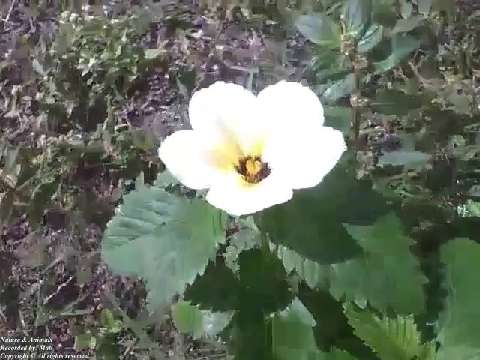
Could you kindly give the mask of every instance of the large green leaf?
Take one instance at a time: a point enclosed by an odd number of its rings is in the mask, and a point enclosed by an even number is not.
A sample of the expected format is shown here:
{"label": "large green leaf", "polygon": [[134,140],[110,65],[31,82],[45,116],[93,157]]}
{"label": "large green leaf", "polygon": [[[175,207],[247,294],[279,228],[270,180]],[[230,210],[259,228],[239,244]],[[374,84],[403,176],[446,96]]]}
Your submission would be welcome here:
{"label": "large green leaf", "polygon": [[352,259],[342,263],[332,265],[331,278],[331,293],[338,298],[345,297],[358,303],[363,303],[367,301],[376,308],[383,310],[393,309],[400,314],[421,313],[424,308],[425,299],[423,287],[427,279],[420,270],[418,260],[410,253],[410,247],[414,241],[405,235],[399,219],[394,214],[389,214],[378,219],[372,226],[344,225],[351,236],[357,240],[359,244],[364,250],[364,254],[358,258]]}
{"label": "large green leaf", "polygon": [[172,195],[160,188],[155,187],[142,187],[126,195],[117,213],[107,226],[102,245],[102,256],[113,271],[120,274],[140,276],[146,280],[149,293],[148,299],[151,308],[167,303],[174,294],[182,292],[187,284],[192,283],[198,273],[203,273],[208,262],[216,253],[217,245],[225,241],[225,215],[199,199],[190,200]]}
{"label": "large green leaf", "polygon": [[240,308],[244,307],[256,308],[265,313],[270,313],[287,306],[291,302],[292,294],[286,279],[286,273],[280,261],[272,254],[268,251],[262,251],[258,249],[252,249],[243,252],[239,255],[241,294],[240,292],[239,305]]}
{"label": "large green leaf", "polygon": [[172,305],[172,318],[177,329],[182,332],[190,335],[195,339],[203,337],[209,338],[214,337],[224,329],[232,319],[233,312],[217,313],[206,310],[201,310],[196,306],[192,305],[188,302],[183,301]]}
{"label": "large green leaf", "polygon": [[188,286],[183,296],[193,304],[199,305],[201,309],[208,309],[217,312],[225,312],[239,308],[240,295],[241,289],[239,279],[234,274],[231,269],[226,266],[223,257],[218,257],[215,262],[210,262],[207,267],[204,273],[196,278],[192,285]]}
{"label": "large green leaf", "polygon": [[261,231],[267,233],[273,243],[282,245],[296,252],[306,258],[324,264],[331,264],[341,262],[361,253],[361,248],[352,238],[343,226],[344,222],[359,224],[370,224],[379,216],[387,212],[388,208],[383,198],[378,194],[372,191],[370,182],[356,180],[352,171],[345,168],[343,164],[339,164],[317,187],[296,192],[292,200],[286,203],[265,210],[256,216],[256,221]]}
{"label": "large green leaf", "polygon": [[326,265],[322,265],[316,262],[306,258],[291,250],[284,246],[271,244],[271,249],[282,262],[285,269],[288,273],[295,271],[301,279],[305,281],[310,288],[326,287],[328,282],[330,268]]}
{"label": "large green leaf", "polygon": [[355,38],[360,38],[363,34],[367,26],[370,24],[372,11],[372,0],[346,0],[343,11],[343,19],[345,23],[346,27],[346,33]]}
{"label": "large green leaf", "polygon": [[295,24],[299,31],[309,40],[316,44],[331,48],[336,48],[340,47],[341,35],[339,25],[326,15],[321,13],[315,13],[317,14],[305,15],[300,16],[296,19]]}
{"label": "large green leaf", "polygon": [[412,52],[417,49],[420,45],[420,41],[415,38],[413,36],[397,34],[392,37],[391,42],[391,53],[386,59],[379,62],[374,63],[375,69],[377,73],[385,72],[393,68],[399,64]]}
{"label": "large green leaf", "polygon": [[441,247],[441,260],[446,265],[445,280],[448,293],[444,311],[440,319],[438,340],[441,345],[438,355],[438,360],[448,360],[452,359],[465,360],[475,360],[480,359],[480,294],[478,290],[480,269],[480,244],[466,238],[460,238],[451,241]]}
{"label": "large green leaf", "polygon": [[313,333],[313,328],[316,324],[314,318],[299,299],[295,298],[288,308],[281,312],[275,314],[272,320],[272,348],[275,359],[282,360],[312,359],[313,360],[356,360],[351,355],[343,351],[335,350],[329,353],[324,353],[319,351],[316,345]]}
{"label": "large green leaf", "polygon": [[351,326],[352,326],[356,335],[379,356],[381,360],[435,360],[435,345],[432,343],[421,344],[421,335],[416,326],[413,316],[390,318],[386,317],[380,318],[368,311],[362,310],[351,304],[345,305],[345,313]]}

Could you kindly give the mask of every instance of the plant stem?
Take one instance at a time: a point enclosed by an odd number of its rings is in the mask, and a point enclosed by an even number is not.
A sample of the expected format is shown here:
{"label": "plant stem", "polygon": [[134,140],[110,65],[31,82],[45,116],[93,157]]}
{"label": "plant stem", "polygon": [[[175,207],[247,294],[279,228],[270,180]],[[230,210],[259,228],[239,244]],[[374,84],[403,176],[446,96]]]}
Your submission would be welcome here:
{"label": "plant stem", "polygon": [[361,111],[359,105],[359,101],[361,98],[361,86],[362,78],[361,69],[357,57],[356,48],[355,44],[355,49],[350,55],[350,59],[352,63],[353,69],[352,73],[353,77],[353,89],[352,93],[350,97],[350,101],[352,108],[352,122],[354,141],[355,153],[357,153],[359,146],[360,125],[361,121]]}

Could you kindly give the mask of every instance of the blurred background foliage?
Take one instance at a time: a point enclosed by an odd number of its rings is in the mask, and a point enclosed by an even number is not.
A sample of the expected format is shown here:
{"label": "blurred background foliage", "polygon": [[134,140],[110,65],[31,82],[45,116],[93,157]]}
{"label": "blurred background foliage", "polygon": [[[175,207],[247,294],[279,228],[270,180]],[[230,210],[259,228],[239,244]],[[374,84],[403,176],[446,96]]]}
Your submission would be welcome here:
{"label": "blurred background foliage", "polygon": [[[115,1],[105,2],[12,0],[0,4],[0,222],[2,229],[0,248],[0,335],[9,331],[53,338],[58,346],[71,347],[101,359],[222,358],[234,353],[236,359],[477,359],[480,348],[478,333],[479,295],[475,292],[479,263],[480,188],[479,39],[480,7],[475,0],[387,0]],[[141,278],[112,275],[100,257],[100,240],[119,203],[127,206],[141,189],[165,189],[183,198],[193,198],[195,194],[158,175],[165,169],[155,153],[163,137],[188,125],[187,105],[192,92],[217,80],[232,81],[256,91],[281,79],[305,82],[318,94],[325,107],[327,124],[341,130],[349,143],[349,153],[318,188],[299,192],[291,202],[267,210],[254,218],[222,222],[225,235],[218,242],[217,260],[209,262],[191,284],[180,275],[173,286],[187,291],[172,307],[146,308],[170,293],[152,292],[158,285],[149,280],[159,268],[132,271]],[[129,263],[132,252],[123,250],[113,255],[112,263]],[[153,251],[167,251],[152,243]]]}

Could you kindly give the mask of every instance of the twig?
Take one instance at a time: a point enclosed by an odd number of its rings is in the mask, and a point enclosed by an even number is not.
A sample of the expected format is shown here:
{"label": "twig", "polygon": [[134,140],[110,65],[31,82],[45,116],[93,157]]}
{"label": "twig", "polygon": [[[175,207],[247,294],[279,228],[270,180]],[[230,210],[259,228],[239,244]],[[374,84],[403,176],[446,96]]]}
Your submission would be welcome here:
{"label": "twig", "polygon": [[16,0],[12,0],[12,2],[6,17],[5,19],[2,18],[1,20],[7,23],[9,22],[9,19],[13,10],[13,8],[15,4]]}

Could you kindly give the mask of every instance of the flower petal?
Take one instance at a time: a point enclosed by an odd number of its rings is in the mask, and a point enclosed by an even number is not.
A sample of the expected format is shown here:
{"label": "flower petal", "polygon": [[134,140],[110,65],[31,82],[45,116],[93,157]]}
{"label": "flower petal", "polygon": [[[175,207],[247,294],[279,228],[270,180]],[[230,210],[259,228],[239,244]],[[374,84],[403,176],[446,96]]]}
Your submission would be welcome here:
{"label": "flower petal", "polygon": [[274,135],[267,144],[263,158],[275,172],[280,173],[290,185],[294,189],[306,188],[315,186],[321,182],[324,177],[332,170],[346,149],[346,145],[342,133],[335,129],[328,127],[316,126],[290,133],[286,132],[280,132]]}
{"label": "flower petal", "polygon": [[194,189],[204,189],[209,187],[213,182],[217,174],[217,170],[210,160],[210,154],[199,136],[192,130],[180,130],[167,137],[162,143],[159,149],[159,156],[171,174],[187,187]]}
{"label": "flower petal", "polygon": [[215,136],[225,142],[235,143],[243,152],[248,153],[252,147],[256,146],[258,139],[264,134],[261,130],[262,122],[257,120],[259,115],[257,98],[252,93],[241,86],[231,83],[217,82],[212,85],[195,92],[190,100],[189,111],[190,124],[194,130],[208,133],[209,137]]}
{"label": "flower petal", "polygon": [[292,191],[279,176],[277,177],[272,174],[257,184],[246,184],[238,174],[232,173],[221,182],[217,183],[210,188],[206,198],[210,204],[225,211],[231,215],[236,216],[251,214],[274,205],[286,202],[292,198]]}
{"label": "flower petal", "polygon": [[263,119],[268,117],[275,129],[279,126],[288,127],[292,129],[308,127],[312,125],[323,125],[324,121],[324,112],[322,104],[316,94],[309,88],[299,83],[295,82],[281,81],[273,85],[267,87],[258,94],[258,100]]}

